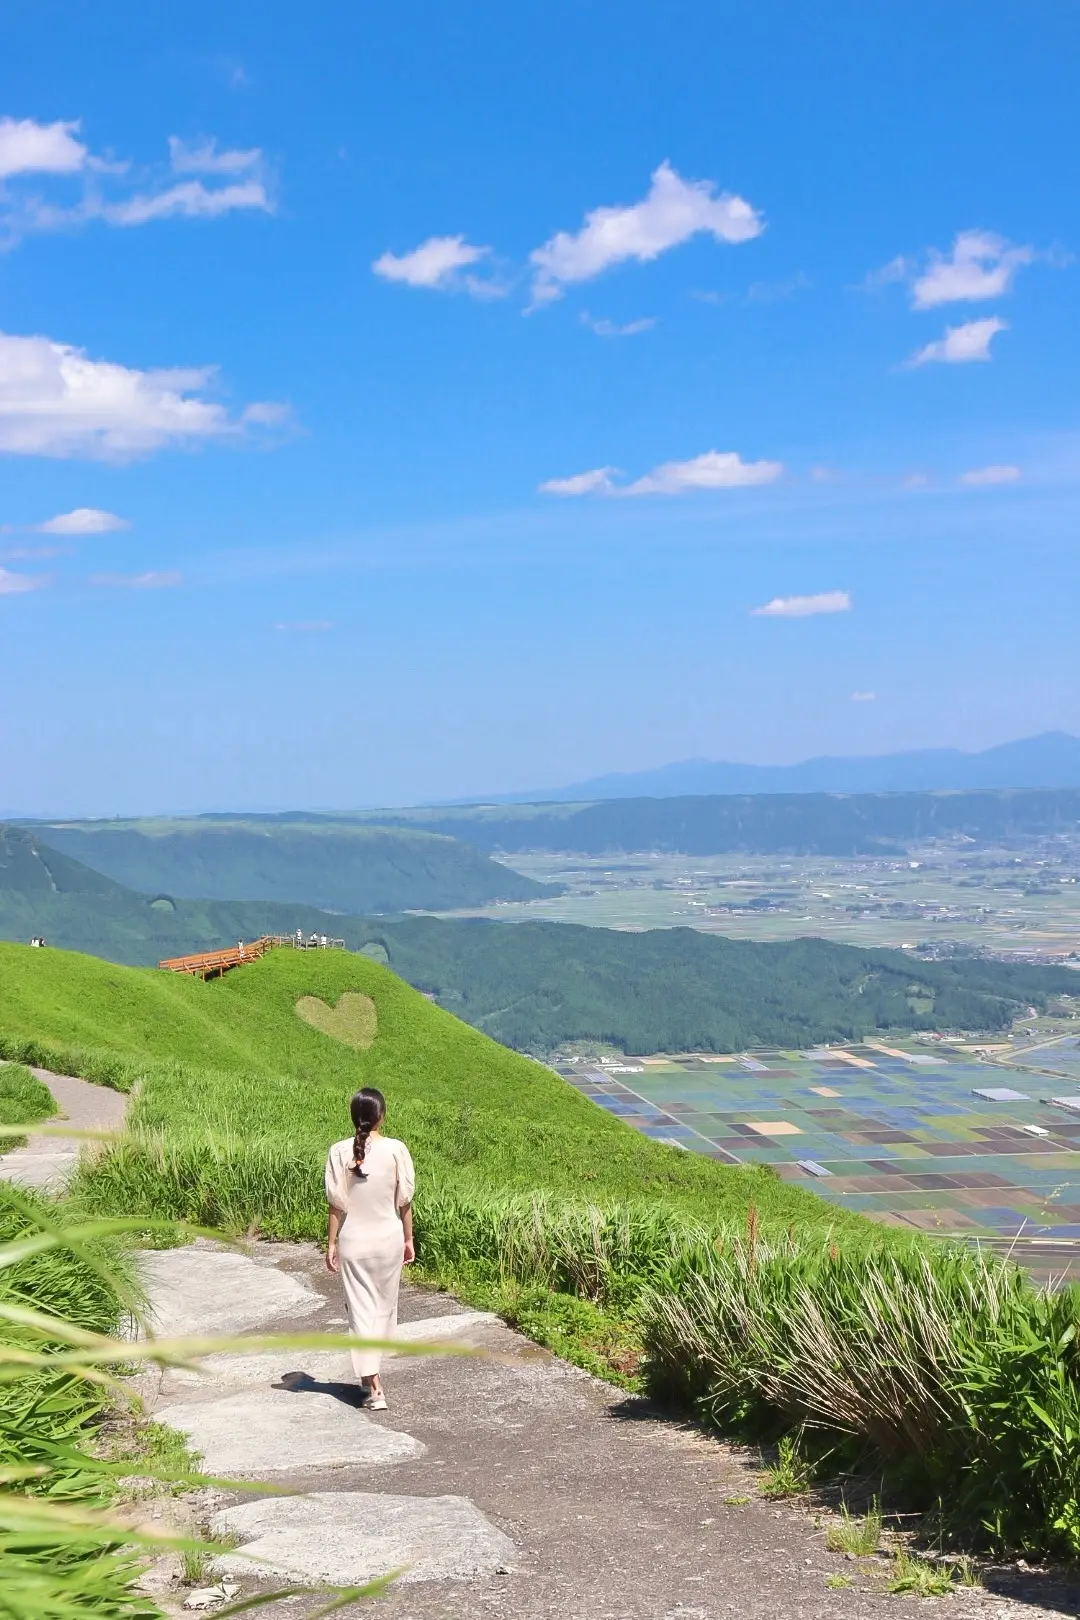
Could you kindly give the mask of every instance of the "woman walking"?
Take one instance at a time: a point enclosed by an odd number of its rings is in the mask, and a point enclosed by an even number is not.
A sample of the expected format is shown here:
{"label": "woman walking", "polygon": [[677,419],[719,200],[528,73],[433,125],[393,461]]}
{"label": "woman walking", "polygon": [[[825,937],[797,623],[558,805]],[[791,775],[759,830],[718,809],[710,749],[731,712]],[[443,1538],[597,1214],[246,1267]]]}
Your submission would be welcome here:
{"label": "woman walking", "polygon": [[[402,1142],[381,1135],[386,1100],[377,1089],[364,1087],[351,1098],[350,1111],[356,1134],[331,1146],[326,1163],[325,1182],[329,1213],[326,1265],[342,1279],[351,1335],[381,1341],[392,1337],[396,1324],[401,1267],[415,1259],[412,1224],[414,1170],[409,1151]],[[367,1397],[368,1410],[385,1410],[387,1405],[380,1377],[381,1351],[358,1349],[351,1352],[354,1371]]]}

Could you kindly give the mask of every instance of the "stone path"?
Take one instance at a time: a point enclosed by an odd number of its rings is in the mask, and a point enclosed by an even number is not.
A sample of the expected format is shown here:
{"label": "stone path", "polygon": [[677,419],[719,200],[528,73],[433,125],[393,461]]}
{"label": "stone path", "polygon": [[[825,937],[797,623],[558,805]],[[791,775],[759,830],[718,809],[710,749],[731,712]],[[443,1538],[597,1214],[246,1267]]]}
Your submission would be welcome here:
{"label": "stone path", "polygon": [[[210,1505],[210,1527],[237,1542],[216,1564],[217,1576],[239,1580],[245,1594],[285,1581],[354,1584],[399,1568],[405,1573],[381,1600],[345,1612],[395,1620],[728,1620],[860,1620],[877,1615],[953,1613],[1038,1620],[1078,1612],[1077,1591],[1053,1598],[1048,1580],[1010,1601],[983,1591],[930,1602],[886,1595],[881,1563],[858,1564],[828,1552],[810,1510],[757,1498],[751,1457],[670,1420],[539,1349],[488,1314],[467,1311],[450,1297],[407,1284],[402,1299],[402,1337],[476,1346],[493,1353],[481,1359],[394,1355],[383,1366],[390,1410],[370,1415],[358,1407],[347,1356],[326,1350],[211,1357],[202,1370],[156,1373],[143,1389],[154,1417],[188,1433],[210,1472],[274,1483],[295,1495],[219,1494]],[[314,1246],[254,1244],[244,1255],[203,1244],[145,1257],[145,1272],[161,1330],[341,1331],[344,1326],[339,1290]],[[293,1598],[287,1612],[303,1616],[312,1600]],[[829,1576],[851,1579],[844,1590],[825,1585]]]}
{"label": "stone path", "polygon": [[[29,1135],[26,1145],[0,1157],[0,1173],[17,1184],[43,1191],[59,1192],[65,1186],[86,1143],[78,1138],[37,1132]],[[78,1130],[114,1130],[122,1126],[127,1100],[125,1095],[103,1086],[90,1084],[78,1078],[53,1074],[39,1067],[31,1071],[49,1087],[60,1109],[60,1117],[46,1122],[52,1129],[65,1120]]]}

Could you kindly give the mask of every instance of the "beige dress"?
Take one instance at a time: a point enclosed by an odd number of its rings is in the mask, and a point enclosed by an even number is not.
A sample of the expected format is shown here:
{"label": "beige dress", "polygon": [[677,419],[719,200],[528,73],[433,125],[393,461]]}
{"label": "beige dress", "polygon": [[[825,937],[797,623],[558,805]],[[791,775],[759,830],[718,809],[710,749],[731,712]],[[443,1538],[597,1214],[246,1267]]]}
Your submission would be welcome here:
{"label": "beige dress", "polygon": [[[361,1338],[390,1339],[396,1327],[399,1285],[404,1255],[404,1235],[400,1212],[413,1200],[414,1170],[408,1149],[398,1140],[373,1135],[368,1139],[362,1177],[349,1169],[354,1154],[352,1137],[334,1144],[329,1151],[325,1172],[327,1202],[344,1216],[338,1242],[339,1272],[343,1286],[351,1334]],[[370,1377],[380,1372],[380,1350],[352,1350],[353,1369],[357,1377]]]}

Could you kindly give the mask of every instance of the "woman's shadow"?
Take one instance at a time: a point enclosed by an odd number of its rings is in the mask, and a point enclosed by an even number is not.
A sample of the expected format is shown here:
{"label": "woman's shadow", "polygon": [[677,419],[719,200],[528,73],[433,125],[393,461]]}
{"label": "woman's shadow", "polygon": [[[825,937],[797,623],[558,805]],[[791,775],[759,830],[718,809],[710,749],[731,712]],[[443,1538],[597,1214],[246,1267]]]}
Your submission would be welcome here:
{"label": "woman's shadow", "polygon": [[320,1380],[306,1372],[299,1370],[285,1373],[270,1387],[292,1393],[326,1393],[346,1405],[361,1409],[369,1401],[369,1393],[356,1384],[338,1380]]}

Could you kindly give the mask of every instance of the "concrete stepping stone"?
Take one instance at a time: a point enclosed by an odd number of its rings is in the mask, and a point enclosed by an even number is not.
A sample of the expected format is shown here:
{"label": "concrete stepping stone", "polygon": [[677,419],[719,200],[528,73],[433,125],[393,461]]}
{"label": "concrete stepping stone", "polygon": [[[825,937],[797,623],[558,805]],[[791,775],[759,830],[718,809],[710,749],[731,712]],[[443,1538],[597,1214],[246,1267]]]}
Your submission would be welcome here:
{"label": "concrete stepping stone", "polygon": [[[162,1377],[161,1390],[163,1395],[179,1398],[191,1388],[236,1387],[274,1383],[290,1373],[299,1373],[316,1382],[353,1383],[354,1376],[348,1351],[301,1350],[209,1355],[201,1360],[198,1368],[167,1369]],[[404,1344],[440,1343],[450,1339],[463,1339],[470,1343],[478,1329],[500,1324],[500,1318],[489,1312],[462,1312],[400,1323],[394,1338]],[[386,1351],[384,1361],[392,1359],[396,1352]],[[335,1330],[346,1334],[347,1326]]]}
{"label": "concrete stepping stone", "polygon": [[30,1188],[42,1193],[57,1195],[62,1192],[74,1174],[78,1162],[81,1144],[68,1148],[39,1148],[35,1144],[47,1143],[50,1139],[43,1136],[30,1137],[27,1146],[13,1151],[0,1159],[0,1167],[5,1178],[18,1186]]}
{"label": "concrete stepping stone", "polygon": [[469,1338],[475,1330],[492,1325],[501,1325],[501,1319],[493,1312],[466,1311],[399,1323],[393,1336],[398,1342],[412,1344],[442,1341],[446,1339]]}
{"label": "concrete stepping stone", "polygon": [[206,1335],[235,1335],[317,1312],[324,1302],[308,1280],[255,1261],[238,1252],[195,1247],[142,1253],[139,1265],[150,1304],[149,1323],[155,1337]]}
{"label": "concrete stepping stone", "polygon": [[255,1575],[295,1582],[353,1586],[403,1569],[402,1582],[466,1579],[509,1571],[515,1558],[514,1544],[465,1497],[454,1495],[423,1497],[351,1492],[319,1492],[301,1497],[280,1497],[249,1502],[220,1511],[213,1519],[213,1532],[239,1536],[243,1547],[214,1560],[215,1573],[250,1578]]}
{"label": "concrete stepping stone", "polygon": [[214,1354],[201,1359],[197,1367],[164,1369],[160,1386],[161,1396],[176,1400],[190,1400],[202,1391],[212,1394],[217,1390],[234,1389],[258,1385],[271,1386],[291,1374],[316,1383],[352,1384],[356,1381],[348,1351],[325,1351],[298,1349],[282,1349],[252,1353]]}
{"label": "concrete stepping stone", "polygon": [[419,1457],[427,1448],[411,1436],[374,1422],[359,1408],[331,1393],[311,1390],[253,1389],[212,1399],[174,1403],[153,1413],[154,1419],[186,1434],[194,1450],[202,1454],[204,1470],[211,1475],[233,1477],[259,1477],[307,1469],[376,1466]]}

